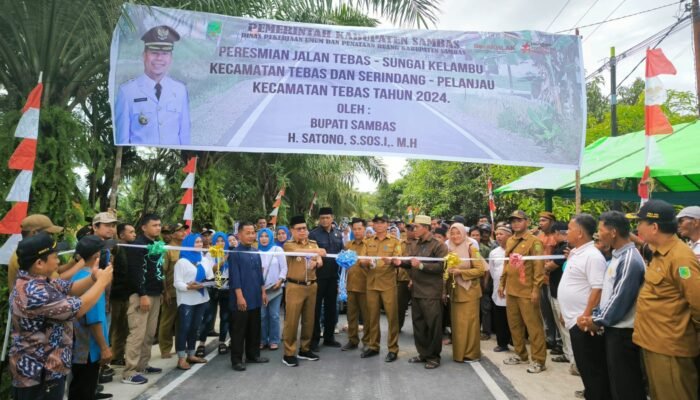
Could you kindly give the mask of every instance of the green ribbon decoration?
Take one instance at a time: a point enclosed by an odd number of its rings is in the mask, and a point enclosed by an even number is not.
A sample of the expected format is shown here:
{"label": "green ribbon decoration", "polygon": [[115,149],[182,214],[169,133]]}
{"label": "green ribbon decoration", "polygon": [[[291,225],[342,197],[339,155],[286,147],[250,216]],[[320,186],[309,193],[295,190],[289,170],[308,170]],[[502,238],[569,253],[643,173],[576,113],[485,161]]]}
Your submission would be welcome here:
{"label": "green ribbon decoration", "polygon": [[[163,241],[156,241],[146,246],[147,249],[147,253],[146,257],[151,259],[154,257],[158,257],[158,261],[156,263],[156,277],[159,281],[163,281],[164,277],[162,271],[162,267],[165,253],[167,252],[166,245]],[[145,281],[146,269],[147,263],[144,263],[144,279]]]}

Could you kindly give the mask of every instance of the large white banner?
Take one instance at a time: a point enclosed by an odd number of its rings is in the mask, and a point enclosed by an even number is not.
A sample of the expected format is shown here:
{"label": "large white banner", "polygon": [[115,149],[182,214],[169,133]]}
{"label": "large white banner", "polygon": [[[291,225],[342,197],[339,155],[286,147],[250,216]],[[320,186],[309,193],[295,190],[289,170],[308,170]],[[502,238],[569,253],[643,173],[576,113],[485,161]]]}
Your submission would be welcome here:
{"label": "large white banner", "polygon": [[388,155],[433,159],[535,166],[579,167],[585,135],[586,105],[580,39],[576,36],[527,31],[494,33],[360,28],[279,22],[126,4],[113,36],[109,85],[116,145],[141,145],[198,150],[363,155]]}

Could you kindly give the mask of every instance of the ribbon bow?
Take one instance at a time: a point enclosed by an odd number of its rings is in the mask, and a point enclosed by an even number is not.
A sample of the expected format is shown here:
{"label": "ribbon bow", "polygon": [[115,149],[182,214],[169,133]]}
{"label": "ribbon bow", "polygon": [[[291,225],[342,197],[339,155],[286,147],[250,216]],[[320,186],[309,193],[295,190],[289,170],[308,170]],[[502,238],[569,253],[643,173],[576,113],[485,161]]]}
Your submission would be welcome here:
{"label": "ribbon bow", "polygon": [[512,253],[509,257],[509,264],[513,267],[518,271],[519,275],[519,280],[522,284],[526,284],[525,273],[525,265],[522,254],[517,253]]}
{"label": "ribbon bow", "polygon": [[209,254],[216,260],[217,264],[215,270],[215,280],[217,288],[222,288],[224,283],[222,273],[222,268],[220,268],[224,265],[224,261],[225,253],[223,245],[216,245],[209,247]]}
{"label": "ribbon bow", "polygon": [[[461,264],[461,260],[458,255],[454,252],[450,252],[444,257],[444,261],[445,267],[444,266],[443,280],[448,281],[450,277],[449,270],[458,266]],[[455,282],[453,279],[452,284],[453,289],[455,286]]]}
{"label": "ribbon bow", "polygon": [[[146,246],[147,252],[146,257],[151,259],[154,257],[158,257],[156,264],[156,270],[155,274],[157,280],[162,281],[164,280],[162,272],[162,267],[163,263],[164,255],[167,251],[165,243],[162,241],[156,241]],[[144,263],[144,281],[146,274],[147,263]]]}

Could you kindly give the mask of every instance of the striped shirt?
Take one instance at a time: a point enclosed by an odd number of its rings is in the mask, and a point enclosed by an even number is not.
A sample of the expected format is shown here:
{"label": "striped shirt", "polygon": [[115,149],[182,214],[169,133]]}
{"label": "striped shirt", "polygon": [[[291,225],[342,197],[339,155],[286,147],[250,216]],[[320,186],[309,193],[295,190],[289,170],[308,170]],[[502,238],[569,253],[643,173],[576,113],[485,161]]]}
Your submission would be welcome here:
{"label": "striped shirt", "polygon": [[600,306],[593,313],[593,322],[600,326],[619,328],[633,328],[636,308],[636,302],[640,289],[644,282],[645,266],[644,260],[634,244],[630,242],[618,249],[614,249],[612,253],[613,257],[609,264],[604,277]]}

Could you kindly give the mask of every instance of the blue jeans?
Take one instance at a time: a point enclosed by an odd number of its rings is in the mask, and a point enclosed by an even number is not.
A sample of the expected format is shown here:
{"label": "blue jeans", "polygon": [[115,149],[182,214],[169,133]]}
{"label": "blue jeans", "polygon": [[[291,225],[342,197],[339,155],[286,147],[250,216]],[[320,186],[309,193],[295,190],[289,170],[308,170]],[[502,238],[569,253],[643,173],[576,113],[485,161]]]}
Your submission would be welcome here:
{"label": "blue jeans", "polygon": [[207,289],[210,299],[204,313],[203,321],[200,327],[199,334],[199,340],[205,343],[209,332],[213,331],[215,326],[215,322],[219,300],[220,295],[224,295],[227,291],[221,291],[218,289],[211,287]]}
{"label": "blue jeans", "polygon": [[183,304],[178,306],[178,327],[175,344],[175,348],[179,358],[183,358],[187,356],[194,356],[198,331],[200,327],[203,317],[205,311],[210,303],[206,302],[196,305],[185,305]]}
{"label": "blue jeans", "polygon": [[280,344],[280,307],[283,295],[279,295],[268,302],[268,306],[263,306],[261,310],[261,344],[267,345],[268,344]]}
{"label": "blue jeans", "polygon": [[219,308],[219,342],[224,344],[229,331],[230,299],[229,288],[224,290],[219,290],[218,302]]}

